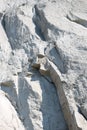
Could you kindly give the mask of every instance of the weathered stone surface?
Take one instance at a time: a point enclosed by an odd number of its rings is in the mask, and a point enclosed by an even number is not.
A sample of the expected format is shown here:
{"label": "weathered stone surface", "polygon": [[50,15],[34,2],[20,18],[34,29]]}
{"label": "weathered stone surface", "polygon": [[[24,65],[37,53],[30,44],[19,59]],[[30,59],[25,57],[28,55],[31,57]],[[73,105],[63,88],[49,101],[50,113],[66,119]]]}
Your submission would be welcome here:
{"label": "weathered stone surface", "polygon": [[87,130],[87,67],[87,0],[31,0],[33,1],[25,0],[1,0],[0,3],[0,90],[0,130],[64,130]]}
{"label": "weathered stone surface", "polygon": [[16,112],[14,107],[13,107],[11,103],[6,96],[6,94],[0,90],[0,130],[5,130],[3,129],[11,130],[15,130],[13,129],[20,130],[18,129],[25,130],[21,121],[17,114],[17,112]]}

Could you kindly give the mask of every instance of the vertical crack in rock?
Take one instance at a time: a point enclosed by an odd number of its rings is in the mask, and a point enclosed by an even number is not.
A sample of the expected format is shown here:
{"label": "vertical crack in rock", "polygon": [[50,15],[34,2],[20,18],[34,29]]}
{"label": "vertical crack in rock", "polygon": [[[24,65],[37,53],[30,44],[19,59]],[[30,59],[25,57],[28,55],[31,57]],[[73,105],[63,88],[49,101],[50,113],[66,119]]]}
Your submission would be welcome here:
{"label": "vertical crack in rock", "polygon": [[38,9],[40,5],[41,7],[41,9],[42,9],[46,6],[41,4],[39,5],[40,4],[38,4],[34,6],[35,12],[35,16],[34,14],[33,20],[37,28],[40,30],[41,34],[45,41],[49,41],[52,39],[48,36],[48,32],[49,24],[45,18],[43,11],[44,10],[38,10],[40,9]]}
{"label": "vertical crack in rock", "polygon": [[41,26],[38,26],[37,22],[36,22],[38,18],[39,20],[39,17],[37,13],[36,12],[36,6],[34,6],[33,11],[33,21],[35,25],[35,31],[38,36],[39,36],[42,41],[45,41],[45,38],[40,27]]}

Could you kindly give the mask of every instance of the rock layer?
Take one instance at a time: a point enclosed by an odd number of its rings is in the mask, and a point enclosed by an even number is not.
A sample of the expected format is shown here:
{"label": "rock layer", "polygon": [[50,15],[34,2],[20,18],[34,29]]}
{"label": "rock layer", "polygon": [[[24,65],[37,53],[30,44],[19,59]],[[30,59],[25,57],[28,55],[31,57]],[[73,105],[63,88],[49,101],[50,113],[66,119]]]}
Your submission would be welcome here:
{"label": "rock layer", "polygon": [[1,0],[0,13],[0,89],[0,101],[0,130],[57,130],[87,130],[87,93],[86,95],[87,87],[87,25],[87,2],[84,0],[46,0],[31,0],[33,1],[25,0]]}

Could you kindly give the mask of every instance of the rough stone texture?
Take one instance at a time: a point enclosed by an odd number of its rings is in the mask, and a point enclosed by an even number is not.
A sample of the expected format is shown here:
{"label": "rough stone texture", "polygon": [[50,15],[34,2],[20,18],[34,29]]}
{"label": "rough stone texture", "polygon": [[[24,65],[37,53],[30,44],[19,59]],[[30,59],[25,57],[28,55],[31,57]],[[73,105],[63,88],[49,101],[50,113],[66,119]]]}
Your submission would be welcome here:
{"label": "rough stone texture", "polygon": [[24,130],[24,128],[17,114],[17,113],[14,108],[11,104],[11,103],[8,99],[5,93],[0,90],[0,130],[5,130],[3,129],[12,130],[20,130],[18,129],[23,130]]}
{"label": "rough stone texture", "polygon": [[87,0],[30,0],[1,0],[0,3],[0,130],[87,130],[87,67]]}

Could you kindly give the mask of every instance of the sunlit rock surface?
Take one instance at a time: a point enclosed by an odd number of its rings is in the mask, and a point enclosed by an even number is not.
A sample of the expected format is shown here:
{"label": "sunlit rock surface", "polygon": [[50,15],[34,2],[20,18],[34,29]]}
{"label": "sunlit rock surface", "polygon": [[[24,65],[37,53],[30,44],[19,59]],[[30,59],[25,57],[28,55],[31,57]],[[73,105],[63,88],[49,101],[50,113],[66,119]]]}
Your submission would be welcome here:
{"label": "sunlit rock surface", "polygon": [[87,130],[87,4],[86,0],[30,0],[1,0],[0,3],[0,130]]}

